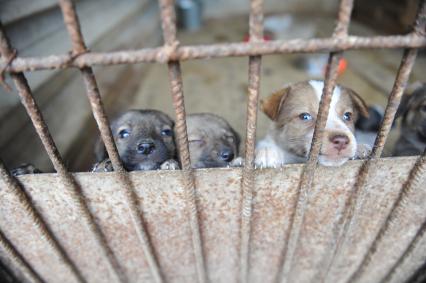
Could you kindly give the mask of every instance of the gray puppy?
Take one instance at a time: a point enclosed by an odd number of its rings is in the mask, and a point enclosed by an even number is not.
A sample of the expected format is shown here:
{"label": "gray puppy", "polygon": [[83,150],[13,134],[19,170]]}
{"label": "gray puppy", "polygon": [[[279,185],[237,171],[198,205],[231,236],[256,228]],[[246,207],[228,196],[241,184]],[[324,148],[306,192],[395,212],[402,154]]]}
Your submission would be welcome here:
{"label": "gray puppy", "polygon": [[232,128],[226,120],[216,115],[208,113],[199,113],[197,114],[192,114],[187,116],[187,125],[191,163],[193,168],[224,167],[232,165],[238,155],[240,140],[238,133]]}
{"label": "gray puppy", "polygon": [[[111,127],[112,132],[119,154],[124,166],[128,171],[141,170],[170,169],[177,169],[179,166],[176,160],[176,149],[173,130],[174,124],[173,120],[163,112],[155,110],[130,110],[121,114],[112,122]],[[110,160],[106,159],[107,155],[103,142],[99,140],[96,145],[95,149],[96,159],[101,162],[94,165],[92,172],[96,172],[113,171]]]}
{"label": "gray puppy", "polygon": [[395,156],[405,156],[418,155],[422,154],[426,147],[426,82],[417,87],[411,95],[404,95],[396,115],[402,118],[401,125],[401,134],[395,146],[394,153]]}

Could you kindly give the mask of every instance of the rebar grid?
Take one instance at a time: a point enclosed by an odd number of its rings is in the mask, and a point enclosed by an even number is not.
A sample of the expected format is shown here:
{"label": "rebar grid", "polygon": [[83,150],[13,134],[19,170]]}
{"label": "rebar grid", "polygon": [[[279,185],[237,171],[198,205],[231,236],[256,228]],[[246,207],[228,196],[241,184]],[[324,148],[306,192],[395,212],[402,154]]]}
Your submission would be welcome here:
{"label": "rebar grid", "polygon": [[424,176],[426,173],[426,148],[423,155],[419,157],[417,161],[413,167],[404,185],[392,207],[390,212],[388,216],[384,222],[374,240],[368,249],[362,261],[353,274],[349,278],[348,282],[356,282],[360,277],[365,269],[371,261],[372,257],[377,249],[378,246],[387,233],[395,224],[396,219],[400,218],[401,210],[403,206],[407,203],[406,200],[412,191],[417,188],[420,188],[421,182],[421,176]]}
{"label": "rebar grid", "polygon": [[[331,52],[329,58],[326,70],[323,91],[319,105],[318,114],[310,150],[307,162],[302,173],[296,198],[293,208],[294,209],[290,219],[290,224],[283,253],[283,263],[281,273],[281,282],[288,282],[290,274],[295,251],[299,243],[300,235],[304,220],[304,214],[309,201],[308,197],[310,188],[311,188],[320,152],[330,105],[338,74],[338,68],[339,62],[342,56],[342,52]],[[339,5],[338,20],[333,35],[334,38],[341,39],[346,38],[353,6],[353,0],[341,0]]]}
{"label": "rebar grid", "polygon": [[[368,159],[364,162],[359,171],[354,187],[345,203],[343,213],[339,223],[342,223],[341,227],[337,227],[336,245],[332,249],[331,258],[325,270],[324,280],[326,281],[330,270],[334,262],[339,258],[342,246],[346,238],[347,233],[352,223],[360,192],[365,186],[368,178],[370,169],[378,158],[380,157],[388,135],[393,122],[405,88],[408,82],[409,76],[414,65],[417,53],[417,49],[406,49],[403,55],[394,84],[391,92],[389,96],[383,120],[377,135],[373,149]],[[426,20],[426,1],[423,0],[418,12],[415,23],[414,32],[420,34],[424,33],[424,28]],[[413,168],[414,171],[419,164],[416,163]],[[387,227],[383,227],[380,229],[387,229]]]}
{"label": "rebar grid", "polygon": [[[20,184],[8,171],[4,166],[3,162],[0,159],[0,178],[5,182],[6,186],[16,197],[22,205],[24,209],[27,216],[31,219],[35,226],[39,231],[42,237],[47,243],[54,253],[71,272],[75,277],[78,282],[86,283],[86,281],[80,271],[77,267],[71,260],[68,255],[42,217],[33,205],[30,199],[23,189]],[[14,256],[14,251],[10,249],[10,253],[13,259],[19,260],[19,258]],[[1,35],[1,28],[0,33]]]}
{"label": "rebar grid", "polygon": [[[158,48],[148,48],[131,51],[106,52],[102,53],[88,52],[83,39],[75,10],[70,0],[60,0],[66,24],[72,40],[73,50],[71,54],[26,58],[16,57],[0,26],[0,70],[9,72],[17,88],[22,101],[43,144],[63,184],[72,188],[71,195],[82,212],[97,242],[103,249],[105,256],[119,280],[124,280],[118,269],[118,265],[91,215],[75,180],[65,167],[62,159],[53,141],[24,76],[21,72],[48,69],[61,69],[75,67],[81,69],[92,111],[119,180],[123,183],[129,203],[132,220],[135,225],[155,282],[162,282],[161,274],[146,233],[129,176],[122,166],[118,155],[91,66],[98,65],[132,64],[143,62],[168,63],[169,74],[176,117],[176,127],[177,145],[182,166],[182,174],[189,220],[191,228],[194,253],[198,281],[203,282],[208,280],[205,268],[195,192],[195,182],[190,162],[185,117],[184,99],[180,66],[179,61],[185,60],[239,56],[250,56],[249,65],[249,95],[247,108],[246,147],[242,184],[240,267],[240,281],[246,282],[249,268],[249,252],[251,215],[254,180],[254,169],[253,165],[255,142],[257,107],[260,81],[261,55],[288,53],[311,53],[324,51],[331,52],[326,72],[323,92],[308,161],[303,171],[283,255],[282,281],[286,281],[291,271],[292,260],[299,241],[305,209],[308,204],[308,192],[314,176],[330,102],[337,76],[337,67],[343,51],[351,49],[384,48],[410,48],[405,52],[385,113],[385,117],[375,142],[375,146],[369,160],[361,168],[354,191],[345,205],[345,219],[352,219],[353,210],[358,192],[365,184],[369,169],[374,160],[380,157],[405,85],[415,60],[416,48],[426,47],[425,26],[425,3],[421,8],[414,32],[401,36],[378,36],[370,37],[348,36],[347,32],[353,4],[353,0],[341,0],[337,24],[332,37],[321,39],[316,38],[310,39],[279,40],[262,42],[263,0],[252,0],[250,16],[250,41],[246,43],[237,43],[189,46],[180,47],[176,37],[176,23],[172,0],[160,0],[162,25],[165,45]],[[318,276],[325,281],[329,270],[340,248],[338,244],[326,269]],[[412,174],[424,174],[424,155],[413,167]],[[337,239],[344,239],[350,221],[346,221]],[[409,178],[400,195],[413,186]],[[383,228],[386,232],[387,222],[394,218],[393,209]],[[407,255],[411,246],[416,244],[417,236],[402,257]],[[373,253],[374,242],[368,253]],[[424,224],[418,235],[424,233]],[[375,240],[382,238],[381,231]],[[30,203],[28,209],[34,209]]]}
{"label": "rebar grid", "polygon": [[[144,222],[140,213],[133,186],[128,174],[123,166],[110,128],[108,119],[102,103],[101,97],[94,73],[91,67],[85,67],[80,69],[82,74],[93,115],[99,128],[101,137],[116,174],[118,181],[122,184],[130,217],[134,226],[141,244],[152,275],[156,282],[163,282],[160,270],[147,234],[144,227]],[[73,48],[72,53],[75,56],[88,52],[81,30],[79,20],[72,1],[68,0],[60,0],[60,6],[62,11],[65,24],[71,38]],[[122,272],[118,261],[111,250],[108,250],[108,258],[110,259],[111,267],[115,272],[118,278],[122,282],[127,282],[126,276]]]}
{"label": "rebar grid", "polygon": [[[168,72],[174,109],[176,118],[175,125],[175,132],[179,158],[182,167],[183,187],[185,195],[185,200],[188,217],[190,225],[193,249],[194,254],[196,271],[198,282],[207,282],[208,278],[206,270],[198,215],[197,204],[197,200],[195,190],[195,179],[192,171],[190,159],[189,146],[187,131],[186,118],[181,70],[179,61],[168,61]],[[174,51],[179,44],[176,37],[176,17],[174,7],[174,0],[160,0],[160,7],[161,23],[163,34],[164,44],[163,51],[166,55]]]}
{"label": "rebar grid", "polygon": [[[257,116],[258,102],[260,85],[261,63],[261,55],[249,56],[249,78],[246,125],[245,160],[242,177],[241,188],[242,195],[241,204],[240,246],[239,259],[240,257],[240,273],[239,278],[240,282],[248,282],[250,242],[252,206],[254,183],[254,168]],[[263,42],[263,0],[251,0],[249,24],[249,42]]]}
{"label": "rebar grid", "polygon": [[20,270],[25,276],[30,278],[32,282],[40,283],[44,283],[45,282],[40,276],[31,266],[19,252],[10,241],[4,234],[0,229],[0,245],[3,249],[6,255]]}

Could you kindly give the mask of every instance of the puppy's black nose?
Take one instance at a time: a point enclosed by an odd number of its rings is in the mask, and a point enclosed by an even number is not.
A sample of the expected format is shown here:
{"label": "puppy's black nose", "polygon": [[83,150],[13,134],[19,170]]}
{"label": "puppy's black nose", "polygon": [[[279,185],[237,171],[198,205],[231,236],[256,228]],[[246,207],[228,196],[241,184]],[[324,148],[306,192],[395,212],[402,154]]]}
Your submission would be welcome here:
{"label": "puppy's black nose", "polygon": [[152,142],[147,142],[146,141],[139,143],[137,146],[137,151],[142,154],[147,155],[151,153],[155,148],[155,144]]}
{"label": "puppy's black nose", "polygon": [[232,150],[230,149],[225,149],[220,152],[220,158],[224,161],[229,162],[233,160],[234,156],[234,154]]}
{"label": "puppy's black nose", "polygon": [[334,147],[335,148],[340,151],[346,148],[350,141],[348,137],[345,135],[341,135],[341,134],[339,135],[335,135],[330,137],[330,142],[332,142]]}

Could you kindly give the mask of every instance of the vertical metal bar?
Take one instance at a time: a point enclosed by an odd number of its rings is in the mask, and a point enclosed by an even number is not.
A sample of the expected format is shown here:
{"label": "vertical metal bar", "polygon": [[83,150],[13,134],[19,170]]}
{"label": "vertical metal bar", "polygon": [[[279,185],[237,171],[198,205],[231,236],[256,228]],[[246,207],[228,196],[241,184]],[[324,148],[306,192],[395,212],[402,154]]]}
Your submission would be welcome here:
{"label": "vertical metal bar", "polygon": [[4,234],[0,229],[0,246],[2,246],[8,259],[13,262],[14,266],[18,268],[25,276],[30,278],[31,282],[43,283],[45,282],[40,276],[25,259],[14,246]]}
{"label": "vertical metal bar", "polygon": [[354,273],[352,274],[347,282],[354,282],[358,280],[370,262],[374,254],[382,240],[387,234],[390,228],[395,224],[396,220],[400,218],[401,209],[404,205],[408,196],[413,189],[421,187],[421,177],[426,175],[426,149],[421,157],[420,156],[410,172],[410,173],[399,194],[397,199],[393,205],[391,210],[387,218],[369,248],[367,252],[362,261]]}
{"label": "vertical metal bar", "polygon": [[[63,186],[65,188],[64,193],[68,195],[73,201],[82,215],[87,227],[94,237],[94,239],[101,249],[104,254],[107,264],[110,268],[111,264],[110,257],[111,251],[106,242],[106,240],[100,229],[93,218],[81,192],[81,188],[72,175],[68,172],[57,148],[51,136],[40,110],[37,105],[32,95],[31,90],[26,80],[25,76],[21,73],[10,73],[12,78],[18,91],[21,101],[25,108],[43,144]],[[6,36],[2,28],[0,30],[0,51],[3,57],[8,58],[12,53],[12,49]],[[113,276],[117,276],[117,274],[111,269]]]}
{"label": "vertical metal bar", "polygon": [[422,225],[416,234],[413,240],[395,264],[390,270],[388,274],[379,282],[382,283],[386,283],[391,281],[391,280],[398,271],[398,270],[403,262],[404,263],[410,256],[414,250],[416,250],[417,246],[424,236],[426,232],[426,221],[424,221]]}
{"label": "vertical metal bar", "polygon": [[[365,185],[368,178],[370,168],[374,165],[376,160],[380,157],[401,99],[404,89],[408,82],[409,76],[414,65],[417,53],[417,49],[406,49],[403,55],[394,84],[390,95],[389,96],[383,120],[376,138],[372,153],[368,159],[363,164],[359,170],[357,180],[345,204],[343,214],[339,223],[343,223],[342,228],[337,227],[338,231],[336,239],[336,244],[333,248],[330,262],[325,270],[325,274],[323,278],[326,283],[327,277],[333,264],[340,256],[341,248],[346,238],[346,235],[351,225],[357,204],[360,191]],[[424,30],[426,23],[426,1],[423,0],[418,13],[414,30],[415,33],[419,33],[424,35]]]}
{"label": "vertical metal bar", "polygon": [[[119,180],[123,185],[125,195],[127,199],[127,205],[132,222],[135,227],[153,278],[157,282],[163,282],[160,270],[147,234],[145,230],[143,220],[138,208],[137,198],[133,189],[133,185],[126,171],[123,166],[116,147],[105,111],[102,102],[101,97],[93,71],[90,67],[80,69],[82,74],[91,108],[109,157]],[[77,56],[80,54],[88,52],[81,30],[80,24],[72,1],[68,0],[60,0],[60,6],[64,17],[64,21],[72,41],[73,54]],[[110,259],[111,267],[116,274],[118,280],[123,281],[127,281],[126,277],[120,269],[119,263],[110,249],[107,257]]]}
{"label": "vertical metal bar", "polygon": [[40,232],[41,235],[46,242],[56,255],[61,259],[63,264],[68,268],[75,277],[78,282],[86,282],[83,276],[76,266],[71,260],[64,249],[60,244],[50,229],[41,216],[32,204],[30,199],[25,192],[25,191],[14,177],[10,175],[8,171],[4,166],[3,162],[0,159],[0,178],[4,181],[6,185],[22,204],[26,215],[31,219],[35,226]]}
{"label": "vertical metal bar", "polygon": [[[299,242],[301,231],[304,219],[304,215],[308,202],[309,190],[312,185],[324,134],[324,130],[326,125],[329,109],[338,74],[338,67],[342,52],[332,52],[330,54],[326,70],[323,92],[321,98],[310,151],[307,162],[302,173],[296,200],[291,218],[289,230],[287,236],[287,241],[284,248],[283,265],[281,273],[281,282],[287,282],[289,278],[295,252]],[[353,0],[341,0],[339,5],[338,20],[333,36],[335,38],[343,38],[347,36],[353,4]]]}
{"label": "vertical metal bar", "polygon": [[[239,255],[240,261],[239,272],[240,270],[239,278],[240,282],[248,282],[249,268],[249,261],[251,225],[253,190],[255,179],[254,163],[255,153],[257,113],[260,84],[261,66],[261,56],[249,56],[249,79],[247,109],[246,131],[245,152],[245,161],[243,171],[241,187],[242,194],[241,207],[240,245],[240,250]],[[259,42],[263,41],[263,0],[251,0],[249,24],[249,30],[250,42]]]}
{"label": "vertical metal bar", "polygon": [[[168,61],[168,71],[174,108],[176,117],[175,129],[177,146],[182,169],[182,174],[188,215],[191,231],[197,276],[199,282],[204,282],[208,281],[205,265],[203,252],[203,248],[200,230],[195,189],[195,180],[192,172],[190,160],[188,139],[186,121],[186,114],[185,110],[183,88],[180,65],[179,61]],[[173,0],[160,0],[161,23],[163,32],[165,55],[176,48],[178,44],[176,36],[176,18]]]}

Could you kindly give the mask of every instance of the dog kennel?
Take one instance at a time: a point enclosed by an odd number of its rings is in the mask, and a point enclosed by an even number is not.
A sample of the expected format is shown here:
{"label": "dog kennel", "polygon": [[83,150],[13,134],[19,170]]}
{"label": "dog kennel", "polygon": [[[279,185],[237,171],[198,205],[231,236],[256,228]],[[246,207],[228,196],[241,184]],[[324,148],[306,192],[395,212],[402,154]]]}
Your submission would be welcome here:
{"label": "dog kennel", "polygon": [[[181,45],[177,37],[174,0],[159,0],[164,45],[159,47],[102,52],[88,50],[80,28],[79,18],[71,0],[59,0],[62,15],[72,43],[72,50],[68,54],[24,57],[16,52],[0,25],[1,81],[4,88],[14,87],[57,173],[12,177],[2,162],[0,166],[0,257],[5,280],[20,282],[356,282],[402,282],[419,279],[424,273],[426,258],[426,211],[423,206],[426,199],[426,156],[391,158],[381,157],[394,117],[415,62],[418,50],[426,46],[426,3],[421,1],[412,31],[402,35],[357,36],[348,34],[354,0],[340,0],[337,21],[332,36],[303,39],[284,39],[265,41],[263,33],[263,0],[252,0],[250,4],[249,34],[247,42]],[[159,63],[167,66],[176,121],[176,135],[182,170],[166,171],[126,172],[123,168],[112,137],[93,67],[136,63]],[[276,54],[314,53],[329,53],[323,93],[308,162],[274,169],[263,169],[253,167],[262,56]],[[249,56],[246,132],[244,157],[246,161],[244,167],[198,170],[191,169],[185,119],[186,114],[180,61]],[[404,50],[373,151],[367,160],[350,161],[342,167],[329,168],[316,165],[332,92],[335,87],[340,60],[349,49],[397,49]],[[70,68],[80,69],[92,112],[115,169],[112,173],[71,173],[57,148],[23,72]]]}

